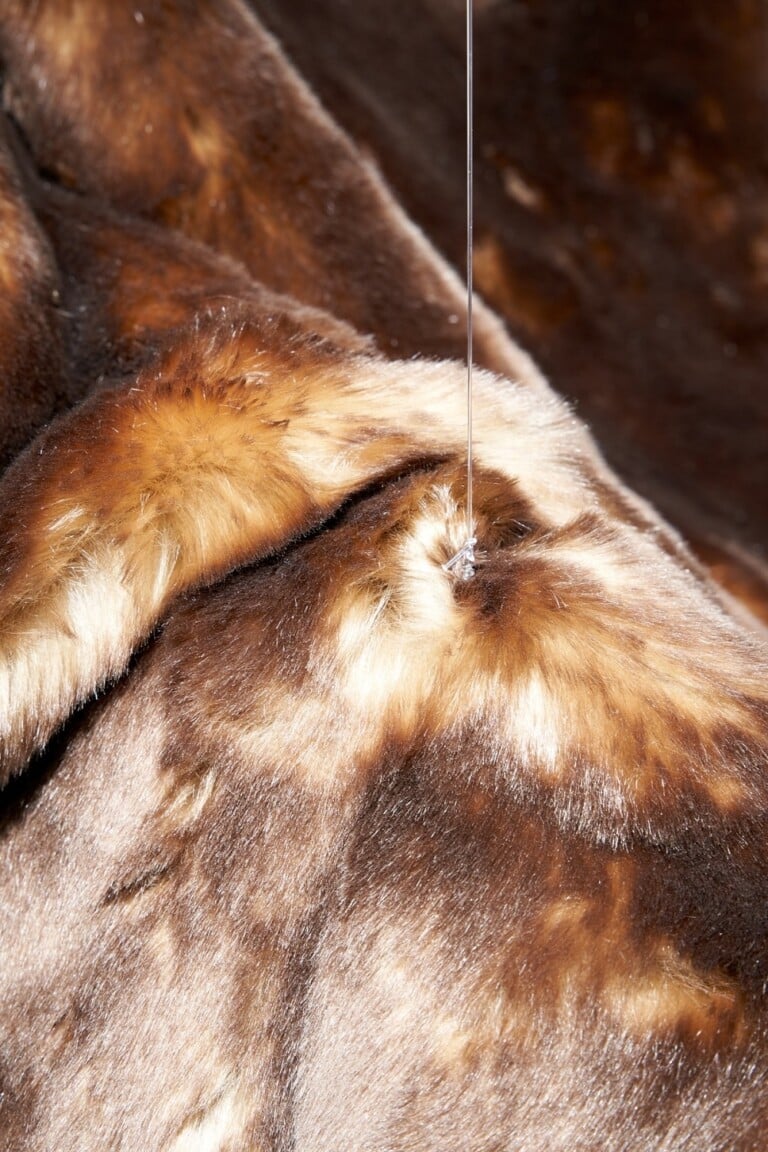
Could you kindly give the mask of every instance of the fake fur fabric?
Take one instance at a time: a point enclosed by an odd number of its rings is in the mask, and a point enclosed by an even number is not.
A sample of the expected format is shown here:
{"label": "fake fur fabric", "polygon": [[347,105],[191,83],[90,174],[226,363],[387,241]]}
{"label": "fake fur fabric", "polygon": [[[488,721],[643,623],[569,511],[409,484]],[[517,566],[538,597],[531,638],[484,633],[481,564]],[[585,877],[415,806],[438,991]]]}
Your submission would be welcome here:
{"label": "fake fur fabric", "polygon": [[[123,2],[6,0],[0,18],[4,110],[0,148],[0,765],[3,785],[0,851],[0,1134],[8,1152],[94,1149],[233,1150],[630,1150],[748,1152],[768,1147],[766,644],[760,625],[712,579],[675,530],[607,468],[588,431],[481,302],[477,305],[475,410],[477,573],[464,583],[442,568],[464,540],[464,307],[462,282],[390,193],[367,149],[339,128],[257,15],[239,0]],[[419,7],[436,21],[458,17],[449,4]]]}

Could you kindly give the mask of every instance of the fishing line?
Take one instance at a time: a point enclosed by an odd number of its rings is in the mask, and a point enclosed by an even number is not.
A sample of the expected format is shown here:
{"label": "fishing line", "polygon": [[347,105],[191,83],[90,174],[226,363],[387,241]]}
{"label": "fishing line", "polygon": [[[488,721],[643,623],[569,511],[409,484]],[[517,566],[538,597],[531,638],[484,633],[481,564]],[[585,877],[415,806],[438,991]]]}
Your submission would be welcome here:
{"label": "fishing line", "polygon": [[473,391],[473,219],[473,178],[474,156],[473,121],[474,54],[473,43],[473,0],[466,0],[466,220],[467,346],[467,383],[466,387],[467,427],[466,543],[443,567],[465,581],[474,575],[475,567],[474,547],[477,541],[474,535],[473,512],[473,413],[472,409]]}

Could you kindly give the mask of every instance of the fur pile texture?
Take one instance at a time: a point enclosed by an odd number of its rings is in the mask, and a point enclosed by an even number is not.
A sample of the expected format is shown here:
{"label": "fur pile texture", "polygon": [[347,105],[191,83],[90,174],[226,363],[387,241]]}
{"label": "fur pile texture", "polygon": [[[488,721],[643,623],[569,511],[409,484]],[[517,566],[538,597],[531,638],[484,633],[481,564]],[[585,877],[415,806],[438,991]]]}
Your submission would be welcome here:
{"label": "fur pile texture", "polygon": [[382,1152],[386,1150],[752,1152],[768,1148],[768,780],[768,652],[763,631],[709,577],[676,532],[611,473],[583,425],[480,303],[475,405],[477,573],[464,583],[442,567],[464,541],[464,331],[461,281],[402,210],[368,157],[339,127],[243,0],[7,1],[0,16],[4,108],[0,147],[0,736],[0,1141],[7,1152],[161,1149],[165,1152]]}
{"label": "fur pile texture", "polygon": [[[508,0],[492,3],[475,1],[475,283],[567,398],[574,399],[618,473],[673,521],[715,576],[768,622],[768,389],[768,91],[765,62],[768,39],[768,6],[762,0],[618,3],[613,0]],[[342,125],[374,152],[409,212],[457,267],[464,264],[464,156],[464,26],[461,0],[418,0],[407,7],[341,0],[259,0],[258,10]]]}

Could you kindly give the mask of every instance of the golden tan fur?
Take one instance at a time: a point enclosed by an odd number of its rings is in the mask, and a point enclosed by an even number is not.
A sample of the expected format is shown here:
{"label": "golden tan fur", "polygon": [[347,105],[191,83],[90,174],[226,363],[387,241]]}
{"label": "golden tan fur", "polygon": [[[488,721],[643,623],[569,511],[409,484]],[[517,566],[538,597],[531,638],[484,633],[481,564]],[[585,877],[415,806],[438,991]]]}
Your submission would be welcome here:
{"label": "golden tan fur", "polygon": [[[14,272],[22,322],[0,318],[3,346],[36,349],[41,401],[28,407],[9,374],[19,418],[8,451],[31,439],[0,478],[0,758],[5,786],[0,834],[0,1128],[9,1152],[100,1148],[186,1150],[583,1150],[759,1152],[768,1130],[768,865],[768,694],[766,637],[707,578],[678,535],[606,468],[588,432],[489,315],[480,313],[485,363],[514,370],[514,380],[478,370],[475,408],[477,573],[464,583],[443,568],[464,537],[464,371],[454,360],[395,357],[395,351],[455,352],[459,284],[241,4],[109,6],[47,2],[9,5],[0,23],[9,105],[27,139],[2,138],[3,219],[39,256]],[[144,152],[145,136],[109,122],[107,44],[126,41],[115,90],[130,89],[127,71],[155,79],[125,116],[152,116],[165,148]],[[301,207],[301,161],[350,196],[344,230],[329,237],[317,187]],[[231,80],[205,103],[205,85],[232,41]],[[236,101],[258,77],[252,122]],[[41,274],[54,311],[31,308]],[[261,214],[257,176],[275,147]]]}

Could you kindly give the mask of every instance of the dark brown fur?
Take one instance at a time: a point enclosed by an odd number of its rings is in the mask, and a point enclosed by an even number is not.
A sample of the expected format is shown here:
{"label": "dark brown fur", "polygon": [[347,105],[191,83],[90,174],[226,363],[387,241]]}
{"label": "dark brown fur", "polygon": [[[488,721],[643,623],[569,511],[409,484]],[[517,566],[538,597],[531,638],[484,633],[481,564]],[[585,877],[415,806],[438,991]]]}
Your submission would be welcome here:
{"label": "dark brown fur", "polygon": [[[506,1150],[615,1148],[635,1152],[758,1152],[768,1146],[767,663],[764,634],[710,583],[675,532],[612,475],[586,432],[489,314],[481,311],[481,356],[519,379],[476,373],[477,574],[464,584],[442,568],[464,538],[463,369],[447,360],[393,360],[396,351],[450,354],[461,348],[460,285],[241,3],[113,5],[11,3],[0,21],[8,104],[26,140],[3,137],[1,212],[27,263],[6,260],[9,308],[0,315],[1,352],[25,364],[37,390],[26,404],[20,374],[7,373],[11,463],[0,479],[0,767],[5,785],[0,843],[0,1129],[8,1152],[89,1149]],[[326,196],[346,206],[342,226],[329,227]]]}

